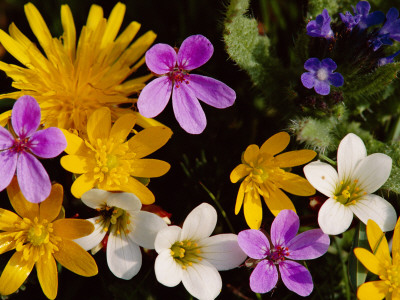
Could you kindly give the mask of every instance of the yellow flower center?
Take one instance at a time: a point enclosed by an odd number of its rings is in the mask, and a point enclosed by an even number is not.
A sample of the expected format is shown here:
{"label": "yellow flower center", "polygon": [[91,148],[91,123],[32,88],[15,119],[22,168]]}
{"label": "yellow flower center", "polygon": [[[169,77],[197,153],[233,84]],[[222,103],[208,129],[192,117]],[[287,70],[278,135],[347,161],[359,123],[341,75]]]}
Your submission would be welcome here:
{"label": "yellow flower center", "polygon": [[395,289],[398,289],[400,286],[400,266],[396,265],[391,265],[393,266],[388,266],[386,276],[384,275],[379,276],[379,278],[385,282],[389,287],[389,292],[391,292]]}
{"label": "yellow flower center", "polygon": [[362,190],[358,184],[358,180],[356,179],[352,181],[346,180],[348,181],[341,181],[336,190],[334,194],[336,196],[332,197],[339,202],[345,205],[348,205],[355,204],[358,198],[363,195],[364,195],[368,194]]}
{"label": "yellow flower center", "polygon": [[197,243],[191,241],[185,240],[187,241],[176,242],[172,245],[171,250],[171,254],[173,258],[178,264],[182,266],[182,269],[186,269],[188,266],[192,266],[194,262],[195,263],[202,260],[202,257],[200,256],[201,252],[201,247],[199,247]]}
{"label": "yellow flower center", "polygon": [[116,207],[104,206],[104,208],[98,209],[101,217],[95,222],[101,223],[104,231],[108,232],[112,232],[118,234],[125,233],[123,234],[128,234],[130,231],[127,226],[131,223],[130,220],[130,214],[124,210],[120,208]]}
{"label": "yellow flower center", "polygon": [[108,186],[126,184],[130,176],[130,169],[131,171],[130,161],[132,154],[128,152],[129,148],[126,142],[125,144],[115,143],[111,140],[110,140],[105,143],[99,138],[96,145],[90,147],[95,153],[96,165],[93,170],[94,174],[94,178],[98,180],[99,186],[106,190]]}
{"label": "yellow flower center", "polygon": [[43,255],[50,255],[55,252],[59,251],[57,245],[61,240],[61,238],[53,234],[53,225],[45,219],[40,221],[36,216],[33,221],[27,218],[24,219],[15,223],[15,227],[18,229],[15,233],[14,237],[16,244],[16,251],[22,251],[24,260],[32,259],[36,262]]}

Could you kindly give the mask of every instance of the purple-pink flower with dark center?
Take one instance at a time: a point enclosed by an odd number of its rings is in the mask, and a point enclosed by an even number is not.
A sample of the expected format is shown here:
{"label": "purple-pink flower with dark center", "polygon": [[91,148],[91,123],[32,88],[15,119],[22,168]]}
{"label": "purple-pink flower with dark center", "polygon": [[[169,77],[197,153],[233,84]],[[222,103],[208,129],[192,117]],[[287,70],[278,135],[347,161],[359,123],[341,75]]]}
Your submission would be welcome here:
{"label": "purple-pink flower with dark center", "polygon": [[238,243],[242,250],[251,258],[250,261],[258,263],[255,268],[250,277],[250,286],[253,292],[258,293],[264,293],[268,292],[277,284],[278,278],[278,268],[283,282],[287,288],[301,296],[307,296],[313,291],[313,284],[311,275],[307,269],[302,265],[292,260],[307,260],[317,258],[325,254],[328,249],[330,242],[329,236],[323,233],[321,229],[315,229],[304,232],[296,236],[300,225],[299,218],[296,213],[290,210],[282,210],[276,217],[271,226],[271,245],[265,234],[258,230],[251,229],[242,231],[238,234]]}
{"label": "purple-pink flower with dark center", "polygon": [[326,58],[321,61],[317,58],[310,58],[305,62],[304,67],[308,72],[303,73],[301,76],[301,81],[304,86],[309,89],[314,88],[315,92],[321,95],[328,95],[330,92],[330,85],[334,85],[335,87],[339,87],[344,84],[344,80],[343,76],[339,73],[335,73],[333,72],[337,67],[336,63],[330,58]]}
{"label": "purple-pink flower with dark center", "polygon": [[199,67],[206,63],[211,57],[213,53],[213,46],[209,40],[201,35],[193,35],[184,40],[178,52],[173,48],[166,44],[157,44],[147,51],[145,57],[148,68],[154,73],[161,76],[146,85],[140,94],[137,104],[140,114],[149,118],[153,118],[162,112],[166,106],[172,94],[172,103],[175,116],[181,127],[190,134],[199,134],[205,129],[207,121],[198,99],[211,106],[222,109],[233,105],[236,98],[235,91],[225,84],[212,78],[188,73],[190,71]]}
{"label": "purple-pink flower with dark center", "polygon": [[41,116],[40,107],[34,98],[30,96],[21,96],[15,103],[12,110],[11,121],[13,135],[0,125],[0,191],[4,190],[10,183],[16,171],[19,186],[22,193],[27,200],[34,203],[38,203],[44,200],[49,196],[51,189],[51,183],[48,174],[40,162],[35,156],[42,158],[52,158],[57,156],[66,148],[67,144],[65,137],[60,129],[53,127],[37,131],[40,124]]}

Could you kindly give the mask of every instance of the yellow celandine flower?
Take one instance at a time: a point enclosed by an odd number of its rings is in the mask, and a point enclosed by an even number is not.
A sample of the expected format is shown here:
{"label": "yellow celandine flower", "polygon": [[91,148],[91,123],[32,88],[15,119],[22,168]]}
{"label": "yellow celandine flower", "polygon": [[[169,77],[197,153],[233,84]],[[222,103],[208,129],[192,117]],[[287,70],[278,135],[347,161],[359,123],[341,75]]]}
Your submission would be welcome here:
{"label": "yellow celandine flower", "polygon": [[[0,69],[13,79],[12,86],[20,91],[0,95],[0,98],[11,98],[16,99],[25,94],[33,96],[38,102],[41,108],[42,122],[46,127],[57,127],[67,129],[85,130],[88,117],[96,109],[102,107],[109,107],[112,112],[113,120],[128,111],[137,115],[137,124],[143,127],[156,125],[161,123],[143,117],[138,113],[126,108],[119,108],[118,105],[124,103],[134,104],[138,99],[127,98],[133,94],[137,94],[145,85],[145,81],[151,78],[151,74],[123,82],[145,62],[143,55],[157,36],[150,30],[131,44],[141,25],[136,22],[131,22],[125,30],[117,37],[125,12],[126,6],[120,2],[116,4],[107,20],[103,16],[103,9],[97,5],[91,5],[86,25],[82,30],[76,47],[76,31],[72,14],[68,5],[61,5],[61,21],[64,32],[60,38],[53,38],[44,20],[38,10],[31,2],[23,6],[31,28],[44,52],[44,54],[12,23],[9,28],[9,35],[0,29],[0,42],[8,52],[23,64],[26,68],[11,64],[0,62]],[[0,125],[4,126],[12,111],[0,115]]]}
{"label": "yellow celandine flower", "polygon": [[149,178],[163,176],[171,166],[166,162],[159,160],[142,158],[157,150],[165,144],[173,134],[169,128],[161,126],[150,127],[139,132],[127,141],[126,140],[135,123],[135,116],[131,114],[126,114],[117,119],[111,128],[111,111],[105,107],[97,110],[89,117],[87,128],[88,138],[84,139],[63,129],[68,144],[65,150],[68,155],[62,157],[60,162],[64,169],[76,174],[82,174],[72,183],[71,192],[76,198],[80,198],[83,194],[93,188],[109,191],[121,191],[135,194],[144,204],[150,204],[154,202],[154,195],[138,178]]}
{"label": "yellow celandine flower", "polygon": [[63,198],[63,187],[58,184],[53,185],[49,197],[39,204],[32,203],[26,200],[21,192],[15,176],[7,190],[10,201],[16,213],[0,208],[0,254],[15,249],[16,251],[7,264],[0,277],[0,295],[8,295],[15,292],[24,282],[36,265],[38,279],[44,293],[50,300],[56,298],[58,286],[58,274],[56,261],[71,271],[82,276],[94,276],[99,272],[95,261],[92,256],[72,240],[92,234],[94,227],[89,221],[78,219],[68,219],[60,218]]}
{"label": "yellow celandine flower", "polygon": [[285,132],[281,132],[274,135],[264,142],[261,148],[254,144],[248,146],[242,157],[242,164],[238,165],[230,174],[231,183],[235,183],[244,178],[240,186],[236,201],[235,214],[238,214],[244,201],[244,213],[246,221],[249,227],[253,229],[260,229],[262,218],[262,208],[260,195],[263,197],[265,202],[272,213],[277,216],[281,210],[288,209],[295,211],[294,205],[291,201],[281,189],[292,194],[302,196],[309,196],[314,194],[315,190],[304,177],[288,172],[291,167],[298,166],[307,163],[315,157],[316,152],[311,150],[303,150],[291,151],[278,155],[277,154],[283,151],[289,143],[291,137]]}
{"label": "yellow celandine flower", "polygon": [[370,219],[367,223],[366,230],[368,241],[372,251],[371,252],[363,248],[355,248],[354,252],[359,261],[371,272],[379,276],[379,280],[367,282],[359,286],[357,293],[358,299],[373,300],[379,300],[384,298],[391,299],[400,299],[400,219],[398,220],[394,230],[392,248],[392,253],[393,261],[390,255],[388,243],[385,235],[377,224],[377,223]]}

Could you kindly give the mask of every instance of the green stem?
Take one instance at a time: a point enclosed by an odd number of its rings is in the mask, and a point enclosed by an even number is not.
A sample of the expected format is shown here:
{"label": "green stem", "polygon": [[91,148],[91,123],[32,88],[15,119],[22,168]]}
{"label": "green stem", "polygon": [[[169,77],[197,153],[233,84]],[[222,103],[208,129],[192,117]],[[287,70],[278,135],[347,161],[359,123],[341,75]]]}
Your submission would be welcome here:
{"label": "green stem", "polygon": [[400,117],[397,121],[392,133],[392,139],[390,140],[394,141],[392,142],[399,141],[400,137]]}
{"label": "green stem", "polygon": [[335,236],[334,239],[333,239],[338,252],[339,257],[342,265],[343,277],[345,284],[346,299],[349,300],[351,299],[351,294],[348,275],[347,269],[347,266],[345,262],[345,260],[342,253],[343,253],[342,248],[339,241],[338,240],[339,238]]}
{"label": "green stem", "polygon": [[337,163],[329,158],[323,154],[319,153],[319,158],[326,161],[331,164],[335,166],[337,165]]}
{"label": "green stem", "polygon": [[210,197],[214,202],[218,208],[226,222],[229,228],[232,233],[235,233],[235,231],[232,225],[229,220],[225,211],[222,207],[217,199],[211,191],[201,182],[198,183],[202,186],[202,187],[208,194]]}

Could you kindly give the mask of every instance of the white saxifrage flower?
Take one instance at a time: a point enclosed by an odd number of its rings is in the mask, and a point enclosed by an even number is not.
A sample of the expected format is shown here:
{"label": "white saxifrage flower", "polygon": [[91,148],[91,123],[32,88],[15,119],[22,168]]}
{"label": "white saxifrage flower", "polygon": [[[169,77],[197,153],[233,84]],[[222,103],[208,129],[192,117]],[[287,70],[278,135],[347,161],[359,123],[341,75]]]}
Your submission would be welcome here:
{"label": "white saxifrage flower", "polygon": [[237,235],[233,234],[220,234],[210,237],[217,223],[217,212],[212,206],[206,203],[202,203],[191,212],[186,218],[182,227],[174,226],[170,226],[160,231],[157,235],[155,242],[155,249],[159,255],[156,259],[155,264],[155,272],[157,280],[164,285],[171,287],[178,285],[181,281],[189,293],[193,296],[199,299],[215,299],[219,294],[222,287],[222,282],[221,277],[218,271],[233,269],[243,262],[247,256],[240,248],[237,241]]}
{"label": "white saxifrage flower", "polygon": [[363,142],[357,135],[350,133],[343,138],[338,147],[337,158],[338,172],[331,165],[318,161],[310,163],[304,167],[304,173],[308,181],[320,192],[330,198],[322,205],[319,212],[318,219],[319,225],[324,233],[334,235],[342,233],[348,229],[353,219],[353,212],[365,225],[369,219],[374,220],[383,231],[390,231],[394,229],[397,218],[395,210],[390,203],[378,195],[372,194],[382,186],[389,177],[391,171],[392,159],[387,155],[380,153],[375,153],[367,156],[366,148]]}
{"label": "white saxifrage flower", "polygon": [[139,246],[149,249],[154,249],[154,243],[157,233],[162,229],[168,227],[163,219],[155,214],[140,210],[142,205],[140,200],[133,193],[121,193],[109,192],[98,189],[92,189],[82,195],[82,199],[83,203],[99,212],[99,216],[89,219],[95,226],[93,233],[85,237],[74,240],[86,250],[96,249],[108,233],[106,253],[108,265],[111,271],[116,277],[128,280],[135,276],[140,270],[142,263],[142,255]]}

